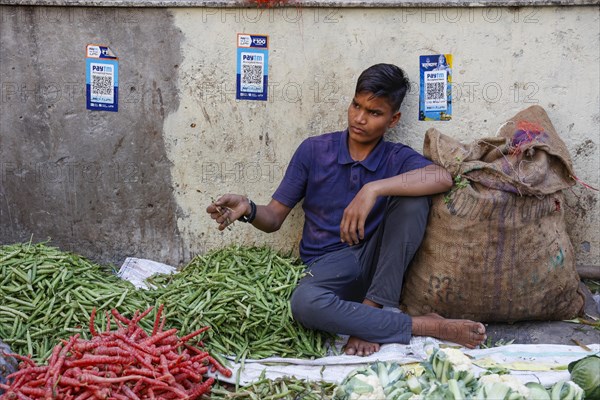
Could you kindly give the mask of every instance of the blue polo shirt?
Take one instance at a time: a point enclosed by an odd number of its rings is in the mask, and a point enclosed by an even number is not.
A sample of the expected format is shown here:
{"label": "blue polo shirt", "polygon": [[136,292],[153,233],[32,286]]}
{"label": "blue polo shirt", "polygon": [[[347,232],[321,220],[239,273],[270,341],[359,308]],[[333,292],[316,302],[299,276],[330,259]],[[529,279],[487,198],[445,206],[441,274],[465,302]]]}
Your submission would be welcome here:
{"label": "blue polo shirt", "polygon": [[[303,207],[305,219],[300,247],[300,255],[304,263],[308,264],[318,256],[349,246],[340,241],[340,225],[344,211],[363,185],[369,182],[386,178],[424,167],[433,163],[409,147],[402,144],[381,140],[365,160],[357,162],[350,157],[347,144],[348,130],[308,138],[302,142],[291,159],[282,181],[272,197],[286,206],[292,208],[304,198]],[[365,240],[370,237],[382,220],[386,201],[384,197],[378,198],[365,223]]]}

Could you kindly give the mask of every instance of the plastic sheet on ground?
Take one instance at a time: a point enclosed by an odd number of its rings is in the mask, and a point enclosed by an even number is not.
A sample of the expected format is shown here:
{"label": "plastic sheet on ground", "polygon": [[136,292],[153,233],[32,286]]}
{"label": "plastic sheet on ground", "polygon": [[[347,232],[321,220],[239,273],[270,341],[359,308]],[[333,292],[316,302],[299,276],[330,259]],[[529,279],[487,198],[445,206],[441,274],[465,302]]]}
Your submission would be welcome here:
{"label": "plastic sheet on ground", "polygon": [[[341,355],[334,355],[316,359],[301,359],[273,357],[259,360],[245,360],[244,364],[231,362],[232,377],[227,379],[219,378],[223,381],[233,383],[237,380],[241,386],[256,381],[264,373],[265,378],[274,379],[286,376],[313,381],[341,382],[351,371],[360,366],[379,361],[392,361],[402,364],[418,363],[427,359],[429,354],[434,348],[445,344],[435,339],[426,337],[414,337],[408,345],[394,344],[386,344],[381,347],[380,351],[368,357]],[[474,373],[477,375],[486,369],[476,366],[479,364],[487,368],[496,364],[509,369],[511,374],[523,382],[535,381],[545,386],[549,386],[556,382],[569,379],[568,363],[600,351],[600,344],[588,345],[590,352],[579,346],[547,344],[512,344],[488,349],[472,349],[460,348],[463,352],[472,358]]]}
{"label": "plastic sheet on ground", "polygon": [[157,262],[152,260],[129,257],[125,259],[118,272],[117,276],[132,283],[137,288],[150,289],[146,281],[146,279],[156,274],[172,274],[177,272],[176,268],[169,265]]}

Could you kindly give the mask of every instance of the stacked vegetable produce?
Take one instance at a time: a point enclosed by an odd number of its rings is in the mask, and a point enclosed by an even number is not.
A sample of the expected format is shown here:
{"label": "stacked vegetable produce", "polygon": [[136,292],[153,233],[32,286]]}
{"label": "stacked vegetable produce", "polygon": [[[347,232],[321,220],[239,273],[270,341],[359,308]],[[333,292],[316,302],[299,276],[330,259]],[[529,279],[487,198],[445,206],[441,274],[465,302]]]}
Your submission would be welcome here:
{"label": "stacked vegetable produce", "polygon": [[[103,330],[107,327],[105,312],[114,309],[124,315],[132,315],[137,310],[144,310],[151,306],[156,306],[150,317],[154,317],[158,305],[166,304],[168,328],[175,328],[184,335],[206,326],[212,326],[207,335],[206,346],[217,354],[234,355],[239,359],[247,357],[261,358],[273,355],[305,357],[321,356],[325,354],[325,336],[305,329],[293,321],[289,306],[289,297],[304,268],[294,257],[285,257],[270,249],[234,247],[217,250],[195,258],[177,274],[170,276],[157,276],[152,281],[157,290],[137,290],[128,282],[117,278],[113,271],[95,264],[75,254],[60,251],[43,243],[37,244],[24,243],[0,247],[0,334],[0,338],[10,345],[12,352],[31,355],[38,363],[48,359],[56,343],[76,333],[86,340],[90,337],[86,327],[94,307],[98,310],[98,322]],[[151,329],[151,323],[143,320],[139,323],[146,329]]]}
{"label": "stacked vegetable produce", "polygon": [[332,399],[334,392],[337,387],[335,383],[320,381],[309,381],[292,377],[285,377],[271,380],[262,376],[257,381],[234,390],[216,387],[211,390],[211,400],[245,399],[258,400],[273,400],[277,399],[302,400],[317,400]]}
{"label": "stacked vegetable produce", "polygon": [[[411,368],[403,367],[393,362],[378,362],[356,369],[346,377],[335,392],[334,400],[416,400],[451,400],[466,399],[489,400],[567,400],[598,399],[597,386],[590,386],[591,390],[586,392],[573,381],[564,381],[558,382],[548,389],[536,382],[523,383],[506,371],[493,372],[487,371],[476,378],[472,371],[472,364],[469,358],[459,350],[450,348],[435,350],[427,361],[421,362],[417,367]],[[592,385],[599,379],[597,374],[600,368],[600,358],[596,357],[595,364],[590,363],[585,366],[587,373],[586,385]]]}
{"label": "stacked vegetable produce", "polygon": [[125,314],[130,314],[139,309],[147,309],[153,302],[142,293],[136,293],[134,286],[99,266],[75,254],[67,253],[41,243],[39,244],[18,244],[0,247],[0,297],[2,301],[0,308],[0,338],[10,345],[13,352],[24,355],[29,354],[37,361],[46,360],[50,355],[55,344],[75,333],[79,333],[84,339],[89,337],[86,327],[90,318],[92,309],[96,307],[101,313],[114,308]]}
{"label": "stacked vegetable produce", "polygon": [[[94,264],[82,257],[42,244],[26,243],[0,247],[0,336],[22,360],[21,369],[9,379],[10,386],[0,386],[0,390],[10,390],[1,398],[46,398],[48,393],[83,398],[111,394],[112,398],[195,398],[207,393],[214,381],[205,374],[214,369],[226,375],[231,373],[221,366],[219,355],[231,355],[240,360],[274,355],[305,358],[325,356],[325,343],[330,337],[303,328],[292,320],[288,299],[302,274],[303,266],[295,259],[268,249],[231,247],[214,251],[195,258],[176,275],[152,277],[153,290],[136,290],[131,284],[116,277],[113,270]],[[245,398],[258,399],[334,398],[338,400],[357,399],[480,399],[519,400],[524,399],[569,400],[600,399],[600,356],[592,356],[569,365],[572,381],[560,382],[547,389],[533,382],[523,385],[512,376],[501,371],[474,376],[470,359],[456,349],[439,349],[428,360],[411,369],[392,363],[377,363],[355,370],[339,385],[304,381],[288,378],[272,381],[263,379],[233,392],[217,387],[212,394],[215,399]],[[200,333],[204,335],[198,347],[191,345],[192,338]],[[161,304],[165,304],[165,317],[161,318]]]}
{"label": "stacked vegetable produce", "polygon": [[158,303],[170,304],[171,310],[169,317],[175,321],[173,325],[182,331],[194,330],[204,325],[210,325],[207,342],[213,348],[225,355],[236,355],[236,359],[253,358],[264,358],[275,354],[285,357],[319,357],[325,354],[325,335],[303,328],[293,320],[289,304],[289,298],[301,275],[304,268],[296,259],[282,256],[269,249],[232,247],[197,257],[178,274],[157,276],[150,282],[158,287],[152,294]]}
{"label": "stacked vegetable produce", "polygon": [[17,356],[23,361],[20,370],[8,376],[8,384],[0,384],[0,389],[7,391],[0,399],[30,399],[34,398],[57,399],[108,399],[137,400],[144,398],[171,399],[196,399],[210,391],[215,379],[203,376],[210,371],[217,371],[226,376],[231,376],[231,372],[222,366],[207,352],[188,343],[195,337],[206,331],[208,327],[178,338],[176,329],[164,330],[165,319],[160,319],[162,306],[157,313],[151,333],[147,333],[138,323],[152,310],[136,313],[129,319],[113,309],[111,313],[117,326],[116,330],[110,330],[111,317],[107,316],[107,330],[98,332],[94,324],[95,310],[93,310],[89,324],[90,340],[81,339],[79,334],[73,335],[69,340],[55,345],[47,365],[38,365],[27,357]]}

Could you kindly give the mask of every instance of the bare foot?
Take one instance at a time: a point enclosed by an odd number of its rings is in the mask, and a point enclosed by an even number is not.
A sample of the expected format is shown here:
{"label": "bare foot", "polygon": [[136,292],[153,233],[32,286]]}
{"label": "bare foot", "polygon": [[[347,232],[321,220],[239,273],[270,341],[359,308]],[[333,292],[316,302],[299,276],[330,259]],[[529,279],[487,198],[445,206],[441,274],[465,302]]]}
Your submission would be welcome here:
{"label": "bare foot", "polygon": [[478,322],[462,319],[447,319],[435,313],[431,313],[425,315],[412,317],[412,334],[416,336],[431,336],[443,340],[447,340],[464,346],[468,348],[473,348],[482,343],[486,338],[484,325]]}
{"label": "bare foot", "polygon": [[[366,341],[357,337],[351,336],[345,346],[344,349],[345,354],[350,355],[365,356],[369,356],[378,351],[379,351],[380,347],[379,343],[374,343]],[[380,308],[382,306],[368,299],[364,299],[362,303],[376,308]]]}
{"label": "bare foot", "polygon": [[365,356],[369,356],[376,352],[380,350],[380,345],[376,343],[369,342],[353,336],[351,336],[345,346],[344,349],[345,354],[350,355]]}

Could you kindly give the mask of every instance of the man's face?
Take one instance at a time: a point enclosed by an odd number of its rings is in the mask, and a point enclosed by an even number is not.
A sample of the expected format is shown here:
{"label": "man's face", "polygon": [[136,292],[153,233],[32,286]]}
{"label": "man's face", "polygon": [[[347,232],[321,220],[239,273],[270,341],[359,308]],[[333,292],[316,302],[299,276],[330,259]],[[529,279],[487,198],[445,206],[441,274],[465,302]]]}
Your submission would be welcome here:
{"label": "man's face", "polygon": [[400,112],[393,112],[392,107],[386,98],[378,97],[374,97],[372,93],[368,92],[362,92],[355,95],[348,109],[348,122],[349,140],[362,145],[376,144],[388,129],[396,125],[400,119]]}

